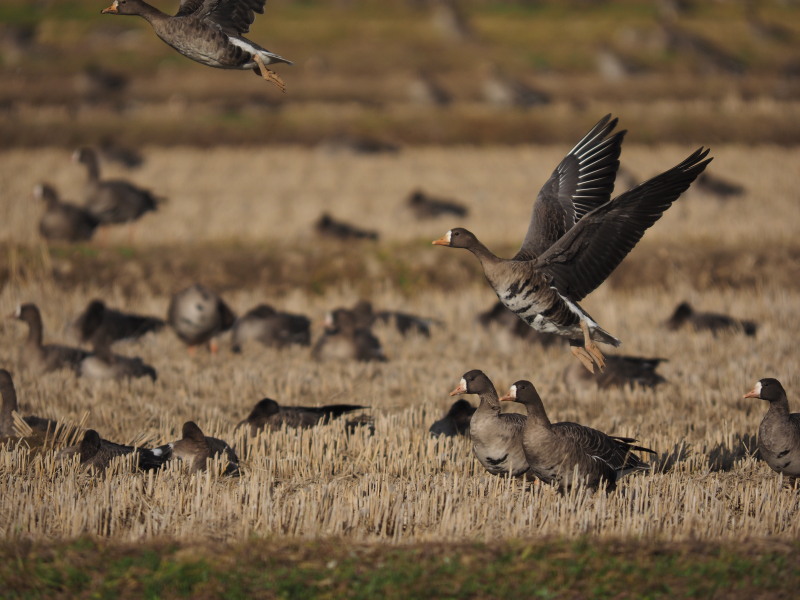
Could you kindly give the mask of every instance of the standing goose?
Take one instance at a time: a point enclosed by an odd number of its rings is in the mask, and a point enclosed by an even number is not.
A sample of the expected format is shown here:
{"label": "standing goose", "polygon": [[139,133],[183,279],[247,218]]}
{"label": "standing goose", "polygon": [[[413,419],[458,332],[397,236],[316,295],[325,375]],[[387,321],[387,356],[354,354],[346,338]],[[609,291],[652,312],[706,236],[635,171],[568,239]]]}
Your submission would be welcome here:
{"label": "standing goose", "polygon": [[547,416],[540,397],[530,381],[520,380],[511,386],[508,394],[502,397],[500,401],[515,401],[524,405],[528,414],[523,437],[524,452],[533,474],[546,483],[557,484],[560,492],[571,488],[575,479],[590,489],[597,489],[602,481],[609,492],[615,489],[617,481],[630,472],[650,469],[648,465],[632,452],[636,450],[656,454],[653,450],[633,445],[634,439],[607,435],[602,432],[576,423],[566,422],[552,424]]}
{"label": "standing goose", "polygon": [[48,184],[44,183],[35,185],[33,193],[34,197],[43,200],[45,204],[45,211],[39,222],[39,231],[46,240],[62,240],[71,242],[87,240],[91,239],[98,224],[98,220],[94,216],[84,209],[69,203],[61,202],[58,193],[55,188]]}
{"label": "standing goose", "polygon": [[204,65],[225,69],[252,70],[285,92],[285,84],[275,72],[267,69],[266,65],[277,62],[292,65],[291,61],[271,52],[243,37],[255,19],[255,13],[263,14],[265,0],[181,0],[179,10],[175,16],[169,16],[141,0],[114,0],[111,6],[101,11],[101,14],[137,15],[149,22],[158,37],[181,54]]}
{"label": "standing goose", "polygon": [[83,164],[87,168],[88,180],[86,191],[87,196],[84,209],[90,214],[101,224],[126,223],[137,219],[149,211],[155,211],[160,200],[149,191],[124,180],[101,180],[100,175],[99,163],[96,153],[93,149],[84,147],[75,151],[73,155],[73,161]]}
{"label": "standing goose", "polygon": [[473,453],[486,470],[495,475],[511,475],[517,477],[524,475],[530,470],[522,444],[522,435],[525,427],[526,416],[514,413],[501,413],[501,407],[495,387],[487,376],[481,370],[472,370],[464,374],[458,386],[450,392],[450,396],[461,394],[479,394],[480,402],[470,421],[469,433],[473,446]]}
{"label": "standing goose", "polygon": [[213,338],[218,334],[231,328],[235,321],[235,315],[225,302],[216,294],[200,284],[195,284],[174,294],[169,305],[167,320],[179,338],[189,346],[192,353],[194,346],[208,342],[212,352],[216,352],[217,344]]}
{"label": "standing goose", "polygon": [[519,252],[511,259],[498,258],[470,232],[462,228],[452,229],[432,244],[467,249],[479,258],[488,281],[501,301],[534,329],[569,337],[572,353],[591,371],[604,366],[603,356],[594,340],[616,346],[622,342],[604,330],[577,303],[604,281],[641,238],[644,233],[680,195],[703,170],[711,159],[704,160],[709,151],[701,148],[675,167],[611,200],[623,131],[608,137],[618,121],[609,115],[600,121],[561,162],[539,193],[535,203],[529,228]]}
{"label": "standing goose", "polygon": [[43,326],[40,312],[37,306],[31,303],[27,303],[18,306],[15,312],[10,316],[26,323],[29,329],[28,337],[21,351],[20,360],[24,367],[35,373],[45,373],[65,368],[69,368],[77,373],[81,362],[89,353],[82,349],[59,345],[46,345],[42,344],[43,334]]}
{"label": "standing goose", "polygon": [[[0,406],[0,437],[10,437],[17,436],[13,423],[13,412],[18,411],[17,395],[10,372],[4,369],[0,369],[0,395],[2,398],[2,406]],[[22,419],[27,425],[37,433],[45,434],[54,432],[57,424],[55,421],[35,416],[27,416]]]}
{"label": "standing goose", "polygon": [[787,396],[783,387],[777,379],[771,378],[766,378],[758,381],[752,390],[743,397],[761,399],[769,402],[769,408],[759,427],[758,440],[758,446],[761,456],[774,471],[793,479],[800,477],[800,413],[790,413]]}
{"label": "standing goose", "polygon": [[255,436],[261,429],[276,429],[284,425],[296,428],[307,428],[326,423],[349,412],[369,408],[369,406],[344,404],[327,405],[316,407],[292,406],[283,406],[269,398],[264,398],[255,405],[248,417],[237,424],[237,428],[249,425],[251,436]]}

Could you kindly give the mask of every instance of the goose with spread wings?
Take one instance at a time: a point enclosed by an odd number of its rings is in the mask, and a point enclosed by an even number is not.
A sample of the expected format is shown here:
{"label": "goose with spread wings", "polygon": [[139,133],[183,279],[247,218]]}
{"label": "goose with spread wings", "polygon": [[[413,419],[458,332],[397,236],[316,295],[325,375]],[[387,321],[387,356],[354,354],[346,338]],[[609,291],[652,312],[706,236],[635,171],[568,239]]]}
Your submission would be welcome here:
{"label": "goose with spread wings", "polygon": [[274,63],[293,63],[243,37],[255,19],[255,13],[263,14],[265,0],[181,0],[180,7],[176,15],[170,16],[141,0],[114,0],[111,6],[101,11],[104,14],[137,15],[149,22],[157,36],[184,56],[211,67],[227,69],[252,70],[285,92],[285,84],[279,75],[265,66]]}
{"label": "goose with spread wings", "polygon": [[502,303],[534,329],[569,337],[572,353],[591,371],[604,368],[604,357],[594,341],[619,346],[621,342],[603,329],[578,303],[605,280],[663,213],[690,185],[710,161],[707,149],[700,148],[678,165],[611,200],[624,131],[611,134],[618,121],[609,115],[595,125],[561,162],[538,194],[528,231],[519,252],[511,259],[498,258],[467,229],[453,228],[432,244],[469,249],[480,261],[487,279]]}

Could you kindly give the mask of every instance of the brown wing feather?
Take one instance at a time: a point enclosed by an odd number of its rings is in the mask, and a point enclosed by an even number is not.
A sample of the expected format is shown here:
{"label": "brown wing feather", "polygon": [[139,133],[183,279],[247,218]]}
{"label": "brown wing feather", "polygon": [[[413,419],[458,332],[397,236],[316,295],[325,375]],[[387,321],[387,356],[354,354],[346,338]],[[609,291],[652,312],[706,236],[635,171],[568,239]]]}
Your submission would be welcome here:
{"label": "brown wing feather", "polygon": [[185,16],[192,15],[211,22],[218,26],[224,33],[231,35],[241,35],[249,32],[249,28],[255,19],[255,12],[263,15],[265,0],[182,0],[177,16]]}
{"label": "brown wing feather", "polygon": [[667,208],[686,190],[712,159],[706,159],[709,150],[700,148],[680,164],[634,188],[590,212],[539,258],[538,266],[552,277],[553,283],[560,293],[575,301],[579,301],[604,281],[641,238],[646,230],[656,222]]}

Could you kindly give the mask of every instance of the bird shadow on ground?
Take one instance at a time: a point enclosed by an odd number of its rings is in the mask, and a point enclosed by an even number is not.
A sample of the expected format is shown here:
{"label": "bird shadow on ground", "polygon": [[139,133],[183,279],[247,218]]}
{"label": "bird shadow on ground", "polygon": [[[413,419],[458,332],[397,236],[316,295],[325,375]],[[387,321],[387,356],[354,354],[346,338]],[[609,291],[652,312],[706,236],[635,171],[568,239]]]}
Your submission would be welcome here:
{"label": "bird shadow on ground", "polygon": [[653,462],[653,472],[663,474],[672,470],[676,464],[685,460],[689,455],[690,445],[684,441],[674,444],[671,450],[661,453],[657,459]]}
{"label": "bird shadow on ground", "polygon": [[733,437],[732,444],[729,446],[724,443],[720,443],[711,448],[708,453],[708,459],[709,467],[712,472],[724,472],[731,471],[734,467],[735,463],[741,459],[750,456],[754,456],[760,459],[757,450],[757,440],[755,435],[749,434],[740,435],[736,433]]}

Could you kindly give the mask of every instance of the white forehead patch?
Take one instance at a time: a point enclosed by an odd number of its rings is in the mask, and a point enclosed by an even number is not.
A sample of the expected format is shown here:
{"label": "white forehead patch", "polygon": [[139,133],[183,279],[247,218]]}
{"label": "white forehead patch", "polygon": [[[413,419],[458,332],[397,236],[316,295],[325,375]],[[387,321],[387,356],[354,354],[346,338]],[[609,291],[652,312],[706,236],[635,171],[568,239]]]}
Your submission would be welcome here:
{"label": "white forehead patch", "polygon": [[754,388],[754,390],[758,396],[760,396],[762,388],[762,385],[760,379],[756,384]]}
{"label": "white forehead patch", "polygon": [[452,242],[451,241],[452,230],[449,230],[445,235],[445,240],[448,244]]}
{"label": "white forehead patch", "polygon": [[17,305],[14,315],[18,318],[21,316],[21,305]]}
{"label": "white forehead patch", "polygon": [[466,391],[467,385],[466,380],[462,377],[460,380],[459,385],[459,387],[465,389]]}
{"label": "white forehead patch", "polygon": [[517,389],[516,385],[513,385],[510,387],[509,394],[512,398],[516,398],[517,396]]}

